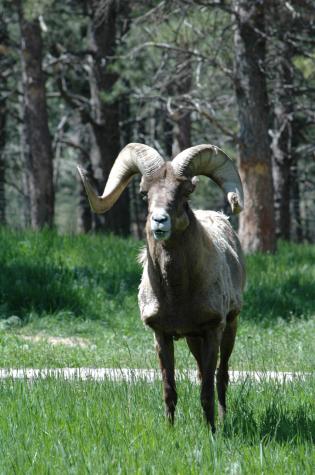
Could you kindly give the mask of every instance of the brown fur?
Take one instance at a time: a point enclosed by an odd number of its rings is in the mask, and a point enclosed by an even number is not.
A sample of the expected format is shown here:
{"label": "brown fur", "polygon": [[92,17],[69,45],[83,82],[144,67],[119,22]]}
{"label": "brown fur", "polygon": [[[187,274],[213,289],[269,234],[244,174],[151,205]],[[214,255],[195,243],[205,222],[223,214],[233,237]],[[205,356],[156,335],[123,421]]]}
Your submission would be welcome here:
{"label": "brown fur", "polygon": [[[146,252],[142,257],[143,273],[139,291],[139,305],[142,319],[155,333],[156,345],[161,368],[164,386],[164,395],[167,417],[173,422],[177,398],[174,374],[174,353],[173,340],[185,336],[189,347],[197,362],[201,381],[201,401],[206,419],[214,432],[214,375],[220,349],[220,362],[217,374],[217,387],[219,403],[219,411],[222,416],[226,409],[226,391],[228,383],[228,361],[234,345],[237,323],[237,316],[241,308],[245,276],[244,264],[240,245],[237,237],[225,216],[219,213],[208,211],[193,212],[187,202],[189,193],[193,192],[194,186],[189,178],[175,178],[171,165],[167,162],[151,180],[142,179],[141,189],[148,194],[148,218],[146,228],[147,245]],[[152,208],[157,206],[166,209],[171,217],[172,233],[167,241],[155,241],[150,228],[150,215]]]}

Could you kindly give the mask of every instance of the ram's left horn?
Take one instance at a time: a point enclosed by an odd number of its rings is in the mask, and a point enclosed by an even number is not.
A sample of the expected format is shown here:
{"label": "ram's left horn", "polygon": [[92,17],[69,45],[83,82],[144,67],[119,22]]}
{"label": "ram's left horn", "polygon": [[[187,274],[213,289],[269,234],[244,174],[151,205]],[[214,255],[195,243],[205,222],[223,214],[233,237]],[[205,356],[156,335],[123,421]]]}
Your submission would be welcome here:
{"label": "ram's left horn", "polygon": [[237,214],[243,210],[244,206],[244,197],[242,183],[238,172],[236,166],[231,158],[221,149],[211,144],[203,144],[191,147],[178,154],[172,161],[172,166],[176,175],[180,176],[185,175],[192,177],[196,175],[202,175],[207,176],[213,180],[225,193],[233,213]]}

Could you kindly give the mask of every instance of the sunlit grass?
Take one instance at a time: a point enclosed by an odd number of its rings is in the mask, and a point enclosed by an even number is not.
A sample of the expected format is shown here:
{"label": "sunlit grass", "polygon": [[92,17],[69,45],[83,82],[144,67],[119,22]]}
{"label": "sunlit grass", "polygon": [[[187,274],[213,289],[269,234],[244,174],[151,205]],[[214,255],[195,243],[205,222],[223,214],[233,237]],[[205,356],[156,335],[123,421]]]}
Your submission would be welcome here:
{"label": "sunlit grass", "polygon": [[[57,321],[52,320],[47,323],[45,319],[33,325],[29,324],[19,330],[0,331],[0,355],[2,367],[59,367],[68,366],[75,367],[79,366],[110,367],[158,367],[154,346],[152,332],[144,328],[140,328],[138,332],[124,334],[122,330],[117,331],[109,329],[98,321],[76,321],[76,325],[65,328],[65,321],[59,326]],[[297,320],[289,322],[279,322],[267,328],[261,328],[256,324],[245,321],[240,323],[235,347],[231,360],[231,368],[241,370],[313,371],[315,366],[314,335],[314,324],[312,320]],[[176,355],[176,364],[177,368],[195,367],[195,362],[189,353],[185,341],[181,340],[175,343]],[[52,335],[62,336],[67,339],[64,344],[62,338],[56,344],[47,339]],[[68,342],[73,336],[82,340],[82,345],[75,342],[69,346]],[[40,336],[34,341],[23,337]]]}
{"label": "sunlit grass", "polygon": [[94,473],[169,473],[176,474],[225,473],[312,474],[315,467],[313,446],[315,423],[311,390],[315,389],[314,382],[288,384],[284,386],[276,383],[254,385],[249,382],[233,386],[229,393],[229,413],[224,427],[220,426],[214,439],[203,423],[197,386],[183,382],[178,385],[179,399],[175,427],[170,429],[164,420],[160,384],[138,383],[134,384],[120,383],[70,382],[46,380],[28,383],[4,381],[0,383],[0,473]]}

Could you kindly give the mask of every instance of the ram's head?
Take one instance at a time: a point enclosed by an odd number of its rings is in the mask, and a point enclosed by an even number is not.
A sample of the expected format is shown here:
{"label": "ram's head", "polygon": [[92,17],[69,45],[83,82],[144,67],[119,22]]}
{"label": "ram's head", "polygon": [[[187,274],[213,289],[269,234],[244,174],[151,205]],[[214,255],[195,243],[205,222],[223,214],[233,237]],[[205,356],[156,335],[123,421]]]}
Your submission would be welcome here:
{"label": "ram's head", "polygon": [[140,193],[148,202],[148,211],[147,230],[151,232],[156,240],[166,240],[175,233],[183,231],[189,225],[189,212],[188,203],[189,195],[195,190],[196,176],[201,175],[208,176],[225,192],[233,213],[238,214],[243,208],[243,190],[239,175],[234,163],[221,149],[209,144],[198,145],[187,149],[179,154],[171,161],[166,161],[152,148],[143,144],[131,143],[124,148],[116,159],[109,176],[103,195],[98,197],[91,185],[86,172],[78,167],[92,210],[96,213],[105,213],[113,206],[134,175],[141,174],[142,178],[140,188]]}

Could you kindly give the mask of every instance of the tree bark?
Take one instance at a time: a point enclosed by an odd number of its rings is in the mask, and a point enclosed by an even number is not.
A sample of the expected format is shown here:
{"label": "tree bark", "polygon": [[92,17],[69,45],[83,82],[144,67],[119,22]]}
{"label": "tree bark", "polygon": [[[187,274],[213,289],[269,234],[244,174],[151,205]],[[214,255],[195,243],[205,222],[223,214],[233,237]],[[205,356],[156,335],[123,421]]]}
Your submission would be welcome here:
{"label": "tree bark", "polygon": [[[7,112],[5,95],[0,98],[0,225],[4,225],[6,221],[6,212],[5,189],[5,156],[6,134],[6,120]],[[6,48],[8,44],[8,37],[6,25],[5,20],[0,13],[0,43],[1,47],[0,54],[0,74],[4,68],[5,70],[6,62],[5,58],[6,54]]]}
{"label": "tree bark", "polygon": [[293,165],[292,154],[292,124],[294,111],[293,94],[293,81],[294,77],[292,59],[292,46],[288,36],[291,14],[286,15],[286,9],[276,3],[272,9],[273,20],[271,24],[277,36],[277,44],[274,53],[275,56],[273,68],[276,74],[273,91],[274,99],[274,117],[271,146],[272,152],[272,164],[274,187],[274,198],[275,212],[276,234],[277,238],[281,238],[286,240],[290,240],[291,218],[290,207],[291,185],[291,169]]}
{"label": "tree bark", "polygon": [[180,116],[175,122],[174,127],[174,131],[172,152],[172,156],[175,157],[179,153],[187,148],[191,147],[191,116],[190,112],[185,112],[183,111]]}
{"label": "tree bark", "polygon": [[[191,113],[183,108],[175,112],[173,116],[174,123],[173,132],[173,139],[172,156],[174,157],[182,151],[191,146]],[[186,53],[179,53],[177,57],[177,64],[175,73],[176,75],[176,82],[174,86],[175,91],[175,95],[183,96],[190,93],[192,84],[192,73],[191,69],[190,58]],[[181,44],[182,49],[186,47],[186,44]]]}
{"label": "tree bark", "polygon": [[[89,0],[92,16],[91,35],[91,40],[94,53],[90,83],[92,108],[94,120],[91,125],[94,146],[93,161],[96,177],[103,188],[113,164],[121,149],[119,121],[119,102],[117,98],[111,96],[114,86],[119,77],[117,73],[111,69],[112,65],[111,58],[116,52],[118,5],[116,0]],[[106,213],[104,219],[106,224],[102,225],[102,217],[98,222],[98,228],[121,235],[128,235],[130,230],[129,196],[127,188],[112,209]]]}
{"label": "tree bark", "polygon": [[173,145],[173,141],[174,127],[173,123],[168,116],[166,110],[164,111],[163,109],[163,131],[164,143],[164,147],[166,154],[167,159],[170,159],[173,155],[172,151]]}
{"label": "tree bark", "polygon": [[300,199],[300,189],[298,167],[298,161],[295,156],[293,161],[292,159],[292,164],[290,172],[292,185],[291,196],[292,211],[291,228],[291,232],[292,230],[291,236],[296,242],[301,243],[303,240],[303,231],[301,215],[300,204],[301,200]]}
{"label": "tree bark", "polygon": [[27,134],[26,127],[24,120],[25,113],[24,100],[22,89],[22,85],[20,82],[19,87],[19,120],[20,118],[19,130],[20,146],[19,144],[20,152],[20,162],[22,165],[22,180],[23,202],[23,207],[22,211],[23,217],[23,225],[27,228],[31,227],[31,188],[30,184],[31,174],[30,166],[31,160],[29,155],[30,151]]}
{"label": "tree bark", "polygon": [[[77,228],[79,233],[86,233],[92,230],[92,214],[90,206],[86,196],[86,194],[81,182],[79,182],[79,204],[78,209]],[[80,132],[80,140],[79,163],[82,167],[88,171],[91,177],[93,174],[92,167],[89,152],[90,151],[89,134],[85,127],[82,124]]]}
{"label": "tree bark", "polygon": [[253,2],[249,0],[234,0],[234,5],[237,13],[236,18],[235,45],[235,87],[240,127],[239,169],[244,187],[245,199],[245,208],[240,217],[239,234],[245,252],[266,251],[275,251],[276,245],[273,200],[273,188],[270,150],[268,132],[268,123],[269,109],[266,82],[265,67],[264,6],[264,2]]}
{"label": "tree bark", "polygon": [[16,0],[18,8],[21,34],[21,55],[23,90],[23,114],[28,152],[26,153],[30,187],[31,221],[32,228],[39,229],[45,226],[51,227],[53,225],[54,211],[53,163],[51,140],[48,125],[48,119],[45,90],[45,81],[42,69],[42,42],[40,26],[38,19],[27,20],[24,16],[21,0]]}
{"label": "tree bark", "polygon": [[[147,211],[147,206],[144,202],[139,193],[141,177],[138,175],[133,178],[133,179],[130,185],[131,187],[131,196],[132,200],[131,205],[131,213],[132,217],[131,222],[131,231],[133,236],[139,239],[145,239],[145,227]],[[137,122],[136,133],[137,141],[141,142],[145,142],[145,138],[147,135],[146,126],[146,122],[143,118]]]}
{"label": "tree bark", "polygon": [[6,139],[5,135],[6,115],[6,109],[5,102],[3,99],[0,103],[0,225],[4,225],[6,221],[5,190],[5,158],[4,156]]}

